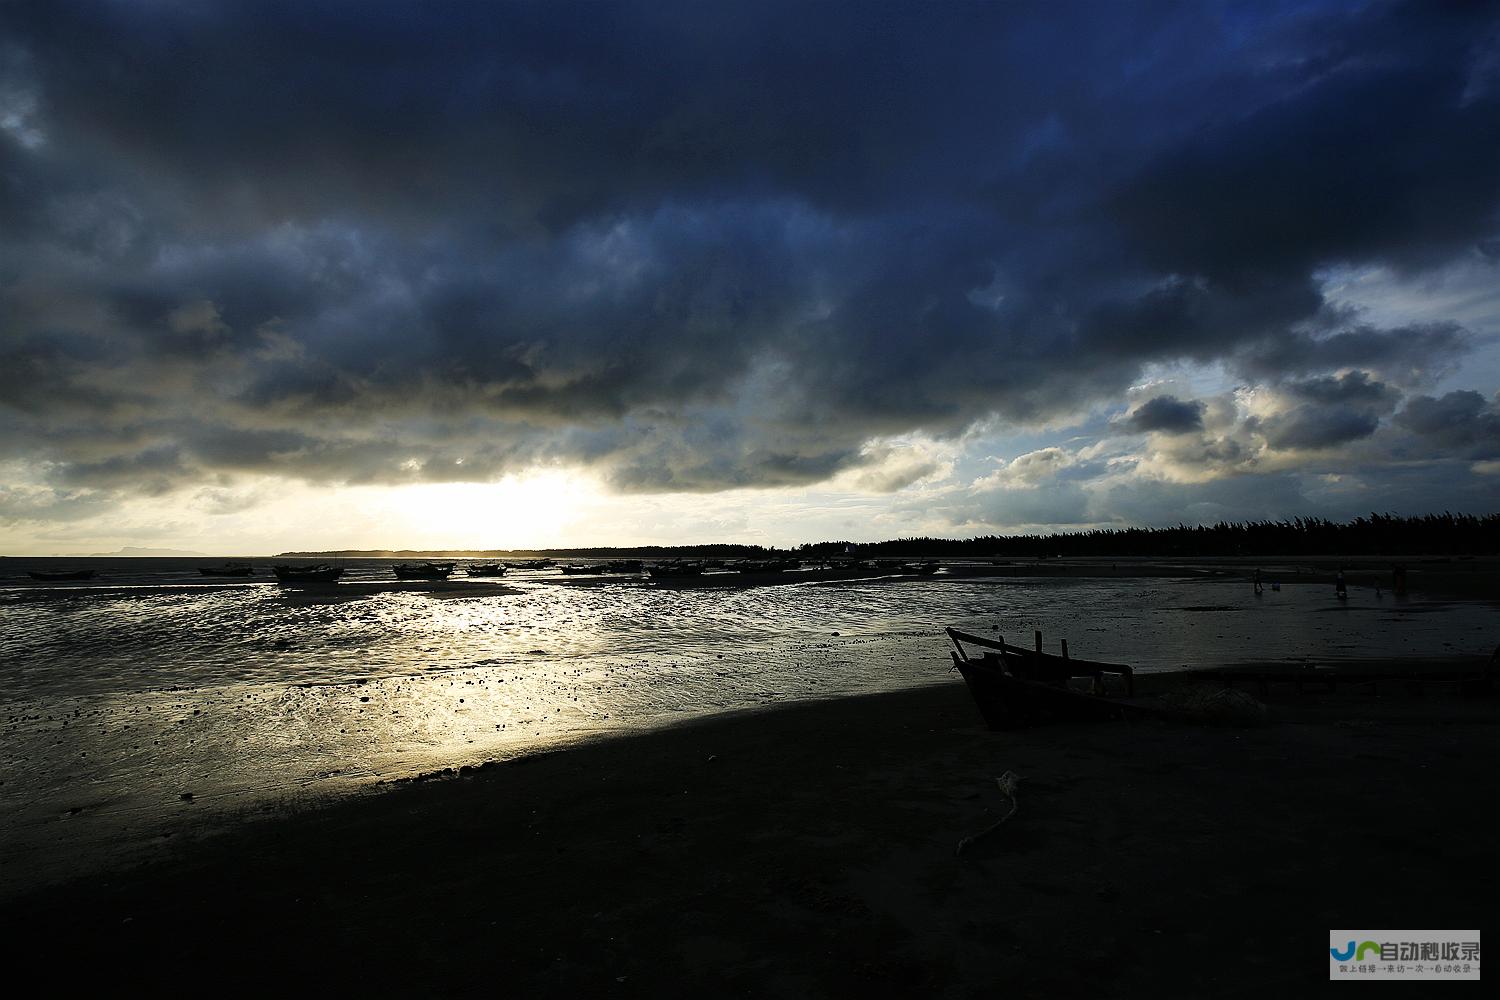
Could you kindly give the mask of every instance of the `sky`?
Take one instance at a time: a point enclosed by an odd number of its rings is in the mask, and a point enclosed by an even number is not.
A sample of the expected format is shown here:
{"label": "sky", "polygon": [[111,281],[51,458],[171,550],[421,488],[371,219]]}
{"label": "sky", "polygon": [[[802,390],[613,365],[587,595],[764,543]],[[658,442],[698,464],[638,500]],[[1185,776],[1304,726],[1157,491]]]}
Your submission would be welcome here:
{"label": "sky", "polygon": [[1260,518],[1500,510],[1500,7],[1493,3],[676,3],[383,3],[14,0],[0,4],[0,553],[81,553],[144,545],[241,554],[315,548],[526,547],[942,537]]}

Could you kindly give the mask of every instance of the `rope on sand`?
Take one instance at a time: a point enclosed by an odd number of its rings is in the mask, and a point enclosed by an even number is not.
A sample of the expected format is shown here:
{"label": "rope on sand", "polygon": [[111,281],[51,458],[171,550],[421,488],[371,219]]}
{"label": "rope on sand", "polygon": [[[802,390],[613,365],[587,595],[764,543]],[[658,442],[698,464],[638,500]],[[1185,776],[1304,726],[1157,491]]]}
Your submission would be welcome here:
{"label": "rope on sand", "polygon": [[1004,774],[995,780],[1001,792],[1010,801],[1010,810],[996,822],[983,830],[962,839],[956,847],[955,856],[960,856],[970,847],[983,838],[993,833],[1014,816],[1018,809],[1018,801],[1016,794],[1019,783],[1023,778],[1008,769]]}

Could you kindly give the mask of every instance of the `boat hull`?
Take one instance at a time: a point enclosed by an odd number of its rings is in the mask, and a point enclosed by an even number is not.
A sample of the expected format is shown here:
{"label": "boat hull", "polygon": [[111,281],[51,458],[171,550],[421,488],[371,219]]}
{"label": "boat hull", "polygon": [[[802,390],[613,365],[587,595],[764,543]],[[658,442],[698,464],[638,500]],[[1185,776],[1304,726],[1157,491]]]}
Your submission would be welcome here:
{"label": "boat hull", "polygon": [[450,564],[438,565],[411,566],[397,565],[392,567],[396,578],[402,580],[445,580],[452,574],[454,567]]}
{"label": "boat hull", "polygon": [[305,569],[296,567],[278,566],[272,570],[280,584],[336,583],[345,571],[341,567],[318,567]]}
{"label": "boat hull", "polygon": [[[1104,721],[1138,718],[1167,718],[1170,714],[1158,708],[1101,696],[1105,689],[1105,678],[1111,676],[1122,682],[1127,695],[1134,694],[1133,671],[1129,666],[1055,656],[1012,646],[999,637],[986,637],[951,628],[945,629],[955,648],[950,653],[988,727],[1001,731],[1049,722],[1076,721]],[[1076,679],[1089,679],[1098,694],[1083,693],[1069,686]],[[983,650],[980,655],[971,655],[965,645]]]}
{"label": "boat hull", "polygon": [[1150,707],[1092,695],[1037,681],[1019,679],[1003,672],[998,664],[983,660],[962,659],[955,653],[953,659],[988,728],[995,730],[1009,730],[1050,723],[1114,721],[1167,717],[1165,713]]}

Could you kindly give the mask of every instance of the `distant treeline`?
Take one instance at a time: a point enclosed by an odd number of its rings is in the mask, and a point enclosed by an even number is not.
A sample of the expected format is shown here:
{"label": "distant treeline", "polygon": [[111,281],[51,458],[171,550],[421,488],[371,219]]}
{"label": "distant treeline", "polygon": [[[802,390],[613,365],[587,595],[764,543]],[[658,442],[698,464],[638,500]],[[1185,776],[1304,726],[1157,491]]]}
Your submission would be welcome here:
{"label": "distant treeline", "polygon": [[[1154,528],[1111,528],[1046,535],[985,536],[962,540],[907,538],[857,547],[860,552],[878,556],[1057,557],[1179,557],[1332,555],[1355,556],[1410,555],[1500,555],[1500,514],[1472,515],[1446,513],[1411,517],[1375,513],[1344,523],[1313,517]],[[819,554],[841,551],[846,543],[832,542],[805,546],[798,550]]]}
{"label": "distant treeline", "polygon": [[1292,556],[1299,555],[1381,556],[1386,555],[1500,555],[1500,514],[1474,515],[1447,513],[1408,517],[1376,513],[1344,523],[1313,517],[1154,528],[1112,528],[1044,535],[994,535],[963,539],[913,537],[870,543],[839,541],[807,543],[788,550],[754,545],[716,544],[674,546],[604,547],[533,550],[500,550],[287,552],[285,557],[414,558],[442,556],[464,558],[610,558],[628,556],[651,559],[692,558],[751,558],[790,554],[805,558],[824,558],[851,554],[868,557],[937,557],[972,558]]}

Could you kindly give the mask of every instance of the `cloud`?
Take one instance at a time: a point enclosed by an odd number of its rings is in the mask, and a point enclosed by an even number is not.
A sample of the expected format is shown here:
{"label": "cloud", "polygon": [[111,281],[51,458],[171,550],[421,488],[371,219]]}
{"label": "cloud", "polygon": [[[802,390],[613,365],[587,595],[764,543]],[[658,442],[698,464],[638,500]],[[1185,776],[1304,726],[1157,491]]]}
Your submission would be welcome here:
{"label": "cloud", "polygon": [[1453,370],[1461,357],[1475,348],[1470,333],[1453,323],[1441,322],[1376,329],[1359,324],[1334,332],[1315,335],[1306,329],[1292,327],[1238,347],[1231,356],[1232,364],[1249,379],[1263,380],[1357,366],[1381,372],[1408,385],[1421,385]]}
{"label": "cloud", "polygon": [[0,525],[23,525],[30,526],[76,522],[106,516],[121,498],[106,491],[80,490],[66,490],[22,484],[0,486]]}
{"label": "cloud", "polygon": [[1139,432],[1158,432],[1171,434],[1184,433],[1202,429],[1205,404],[1197,400],[1182,401],[1171,394],[1154,397],[1133,410],[1122,423],[1131,430]]}
{"label": "cloud", "polygon": [[[1329,40],[1328,56],[1304,90],[1260,106],[1242,118],[1216,122],[1169,149],[1114,199],[1117,214],[1138,236],[1140,248],[1159,270],[1205,274],[1235,284],[1264,281],[1269,275],[1304,273],[1326,260],[1374,259],[1405,267],[1421,267],[1493,235],[1493,219],[1472,213],[1476,204],[1493,204],[1500,181],[1488,163],[1467,156],[1474,144],[1493,149],[1500,136],[1500,119],[1493,115],[1492,95],[1472,94],[1466,80],[1476,58],[1472,23],[1463,18],[1421,17],[1414,6],[1391,7]],[[1415,29],[1423,34],[1403,44],[1393,33]],[[1408,159],[1403,150],[1430,149],[1430,156]],[[1413,240],[1413,220],[1421,219],[1422,238]]]}
{"label": "cloud", "polygon": [[1078,456],[1061,448],[1049,447],[1021,455],[1012,460],[1002,471],[1001,478],[1005,481],[1018,484],[1033,485],[1045,480],[1053,479],[1060,473],[1076,464]]}
{"label": "cloud", "polygon": [[1364,406],[1383,412],[1392,411],[1402,395],[1396,389],[1371,377],[1363,371],[1353,371],[1337,376],[1325,376],[1286,383],[1284,389],[1294,397],[1319,405],[1349,405]]}
{"label": "cloud", "polygon": [[1486,399],[1477,392],[1462,390],[1449,393],[1439,398],[1420,396],[1411,398],[1396,418],[1397,423],[1424,439],[1429,445],[1449,450],[1473,459],[1490,459],[1500,456],[1500,401]]}
{"label": "cloud", "polygon": [[1289,381],[1278,387],[1282,408],[1267,415],[1251,415],[1246,425],[1262,436],[1269,448],[1282,451],[1326,449],[1369,437],[1375,433],[1382,417],[1394,410],[1402,395],[1398,390],[1361,372],[1347,372],[1342,375]]}
{"label": "cloud", "polygon": [[[952,468],[953,453],[896,455],[881,444],[912,435],[953,446],[993,423],[1023,434],[1113,413],[1154,364],[1218,365],[1270,399],[1262,413],[1159,391],[1115,425],[1164,439],[1130,460],[1169,477],[1225,477],[1381,440],[1404,393],[1429,392],[1490,341],[1450,316],[1382,324],[1327,294],[1329,268],[1377,267],[1411,280],[1461,259],[1485,268],[1500,206],[1500,94],[1493,85],[1492,11],[1378,3],[1355,9],[1217,12],[1171,4],[1094,11],[1084,20],[1021,5],[890,6],[877,18],[841,5],[548,4],[417,11],[404,3],[136,5],[59,1],[0,5],[0,457],[25,460],[51,487],[147,496],[267,478],[335,484],[490,480],[535,466],[583,466],[620,493],[695,493],[850,481],[870,492],[897,492]],[[1065,462],[1039,443],[1007,466],[1014,484],[1057,483],[1058,516],[1110,515],[1082,484],[1103,474],[1091,458]],[[1424,430],[1431,405],[1409,399],[1397,429],[1464,454],[1480,453],[1489,410],[1467,412],[1467,433]]]}
{"label": "cloud", "polygon": [[1259,422],[1259,428],[1271,448],[1280,450],[1301,449],[1322,449],[1367,437],[1375,432],[1379,420],[1370,414],[1343,407],[1318,407],[1304,405]]}

